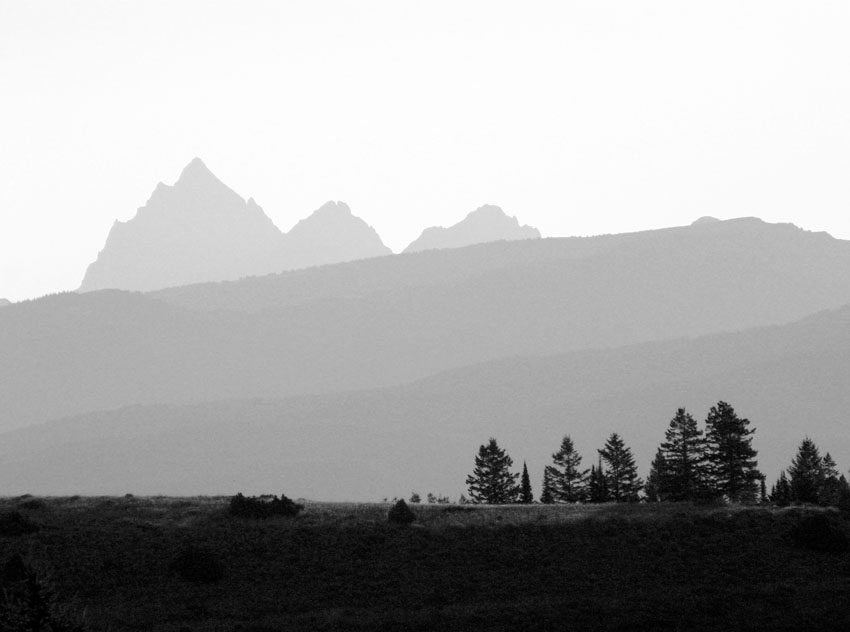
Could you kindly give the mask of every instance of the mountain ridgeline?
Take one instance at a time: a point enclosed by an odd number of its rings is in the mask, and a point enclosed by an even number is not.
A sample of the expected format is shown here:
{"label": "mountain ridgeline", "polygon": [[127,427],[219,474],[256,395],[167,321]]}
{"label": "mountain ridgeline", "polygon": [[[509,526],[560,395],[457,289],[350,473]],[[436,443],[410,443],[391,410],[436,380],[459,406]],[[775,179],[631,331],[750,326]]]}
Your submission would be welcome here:
{"label": "mountain ridgeline", "polygon": [[[283,234],[252,198],[245,200],[215,177],[200,159],[196,158],[185,167],[174,186],[159,184],[146,204],[127,222],[115,222],[98,257],[87,269],[80,290],[118,289],[144,291],[208,282],[235,280],[335,263],[380,257],[392,254],[373,227],[352,214],[350,208],[342,202],[328,202]],[[483,206],[453,227],[427,229],[419,239],[408,247],[409,251],[436,248],[450,248],[483,242],[540,237],[538,230],[520,224],[496,206]]]}

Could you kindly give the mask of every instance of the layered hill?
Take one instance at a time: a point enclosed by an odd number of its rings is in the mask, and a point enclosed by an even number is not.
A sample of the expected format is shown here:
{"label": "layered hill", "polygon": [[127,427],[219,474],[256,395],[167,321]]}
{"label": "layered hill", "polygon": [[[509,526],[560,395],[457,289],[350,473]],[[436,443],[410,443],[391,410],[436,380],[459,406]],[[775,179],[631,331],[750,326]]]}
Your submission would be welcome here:
{"label": "layered hill", "polygon": [[656,342],[616,349],[580,351],[554,356],[504,359],[447,372],[407,385],[350,393],[304,396],[279,400],[230,400],[191,405],[134,406],[41,425],[3,435],[0,441],[0,473],[6,493],[174,494],[262,492],[284,488],[288,494],[331,500],[371,500],[426,491],[459,495],[478,446],[494,435],[518,464],[527,460],[537,493],[543,469],[565,434],[570,434],[589,467],[608,434],[617,431],[633,449],[643,475],[677,407],[685,406],[700,420],[719,398],[728,401],[757,428],[754,442],[762,469],[772,481],[789,462],[806,434],[834,456],[843,472],[850,463],[850,439],[845,431],[850,403],[850,306],[790,324],[690,339]]}
{"label": "layered hill", "polygon": [[0,314],[0,429],[10,429],[61,417],[136,404],[184,404],[253,397],[278,398],[398,385],[453,368],[520,355],[541,355],[706,334],[789,322],[817,311],[850,303],[850,286],[845,272],[850,264],[850,243],[817,233],[747,219],[611,237],[495,243],[454,250],[438,250],[318,268],[234,283],[203,285],[148,295],[114,291],[58,295],[5,307]]}
{"label": "layered hill", "polygon": [[148,201],[130,221],[114,223],[103,249],[86,272],[80,290],[117,289],[144,291],[204,282],[231,280],[324,264],[391,254],[375,231],[362,220],[353,216],[346,204],[329,202],[284,235],[252,199],[245,200],[215,177],[201,160],[196,157],[183,171],[174,186],[159,184]]}
{"label": "layered hill", "polygon": [[467,215],[465,219],[450,227],[427,227],[420,236],[406,248],[403,252],[414,252],[432,249],[457,248],[482,243],[504,240],[519,240],[540,238],[540,233],[535,227],[520,225],[516,217],[507,216],[500,207],[485,204]]}

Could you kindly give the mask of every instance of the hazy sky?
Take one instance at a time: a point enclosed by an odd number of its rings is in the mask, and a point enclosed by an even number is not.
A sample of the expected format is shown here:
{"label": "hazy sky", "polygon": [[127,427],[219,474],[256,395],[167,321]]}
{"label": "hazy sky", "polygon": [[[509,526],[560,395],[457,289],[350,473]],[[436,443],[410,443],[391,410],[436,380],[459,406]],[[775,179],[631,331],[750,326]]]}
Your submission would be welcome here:
{"label": "hazy sky", "polygon": [[43,2],[0,0],[0,295],[15,300],[77,287],[115,220],[129,220],[159,182],[172,183],[194,155],[243,197],[253,197],[283,231],[330,199],[342,200],[379,231],[386,244],[398,252],[426,226],[453,224],[482,203],[495,203],[548,236],[597,234],[685,224],[706,213],[722,218],[751,215],[850,237],[850,2],[787,1],[553,2],[292,2]]}

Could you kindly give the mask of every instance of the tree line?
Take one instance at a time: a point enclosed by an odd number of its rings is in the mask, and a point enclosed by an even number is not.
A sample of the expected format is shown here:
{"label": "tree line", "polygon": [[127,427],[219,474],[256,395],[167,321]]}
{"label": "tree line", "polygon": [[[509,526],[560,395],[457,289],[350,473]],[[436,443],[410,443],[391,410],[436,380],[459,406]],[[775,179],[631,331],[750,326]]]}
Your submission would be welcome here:
{"label": "tree line", "polygon": [[[694,417],[683,408],[679,408],[670,422],[653,460],[646,481],[640,479],[631,450],[617,433],[612,433],[598,453],[598,461],[589,468],[582,467],[583,458],[568,435],[564,436],[557,452],[552,455],[552,463],[545,466],[539,499],[540,503],[665,502],[709,502],[723,499],[732,502],[772,502],[781,506],[793,503],[814,503],[850,509],[850,485],[828,453],[822,457],[812,439],[804,439],[792,463],[767,493],[764,475],[757,469],[757,452],[752,446],[754,431],[749,420],[738,416],[731,404],[720,401],[709,410],[702,430]],[[469,496],[461,501],[488,504],[533,503],[534,498],[525,462],[521,474],[512,471],[513,461],[494,437],[479,447],[473,471],[466,479]]]}

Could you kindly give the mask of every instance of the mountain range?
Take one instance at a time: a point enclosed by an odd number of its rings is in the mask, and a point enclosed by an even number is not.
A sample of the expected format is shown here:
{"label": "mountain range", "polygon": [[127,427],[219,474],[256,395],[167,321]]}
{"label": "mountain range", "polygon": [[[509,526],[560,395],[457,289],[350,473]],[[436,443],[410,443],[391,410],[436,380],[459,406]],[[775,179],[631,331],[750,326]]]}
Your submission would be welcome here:
{"label": "mountain range", "polygon": [[[245,200],[219,180],[198,157],[186,166],[174,186],[159,183],[146,204],[127,222],[115,222],[97,259],[89,265],[79,289],[84,292],[105,289],[145,291],[205,282],[233,280],[329,264],[384,256],[393,254],[374,229],[352,213],[344,202],[328,202],[283,234],[252,198]],[[491,241],[540,237],[538,230],[520,224],[494,206],[483,206],[451,228],[429,228],[406,250],[411,251],[434,248],[450,248]]]}
{"label": "mountain range", "polygon": [[686,405],[699,417],[717,399],[727,399],[760,428],[759,447],[773,473],[802,433],[827,441],[839,463],[850,451],[835,429],[842,419],[847,309],[850,299],[850,243],[785,225],[744,218],[726,221],[700,221],[685,227],[598,237],[504,241],[361,260],[232,281],[181,286],[144,294],[117,290],[61,294],[15,304],[0,311],[0,430],[10,431],[0,441],[0,473],[14,490],[44,493],[126,491],[137,493],[228,493],[232,488],[297,487],[299,494],[328,499],[365,499],[408,492],[411,485],[457,494],[476,447],[492,434],[537,470],[568,431],[589,459],[606,434],[617,430],[632,444],[644,468],[676,407]]}

